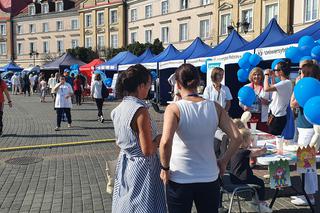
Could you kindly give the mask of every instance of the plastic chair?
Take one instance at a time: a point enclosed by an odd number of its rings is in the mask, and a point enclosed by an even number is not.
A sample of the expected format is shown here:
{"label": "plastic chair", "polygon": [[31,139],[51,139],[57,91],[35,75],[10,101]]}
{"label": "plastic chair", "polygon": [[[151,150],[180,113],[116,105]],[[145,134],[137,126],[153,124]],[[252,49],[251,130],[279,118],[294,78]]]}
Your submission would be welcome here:
{"label": "plastic chair", "polygon": [[[240,201],[239,196],[240,193],[248,192],[253,194],[256,200],[259,200],[257,192],[255,188],[259,188],[259,186],[251,184],[233,184],[231,181],[230,175],[231,174],[227,173],[222,177],[221,183],[222,181],[220,192],[220,208],[222,208],[222,201],[223,195],[225,192],[228,196],[229,204],[228,213],[230,213],[232,212],[232,208],[233,202],[236,196],[240,213],[242,212],[241,209]],[[258,204],[258,212],[261,212],[260,207]],[[231,193],[231,199],[229,196]]]}

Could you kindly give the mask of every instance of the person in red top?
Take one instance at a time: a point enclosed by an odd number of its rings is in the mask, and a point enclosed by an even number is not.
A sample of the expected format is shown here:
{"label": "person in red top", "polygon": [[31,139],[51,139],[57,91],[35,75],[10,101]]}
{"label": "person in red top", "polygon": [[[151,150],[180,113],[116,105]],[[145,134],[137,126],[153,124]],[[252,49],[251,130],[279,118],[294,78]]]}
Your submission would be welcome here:
{"label": "person in red top", "polygon": [[3,112],[5,99],[4,98],[4,93],[6,96],[8,101],[9,107],[12,107],[12,103],[9,92],[8,93],[6,82],[1,79],[1,75],[0,77],[0,137],[2,136],[3,124],[2,120],[3,116]]}
{"label": "person in red top", "polygon": [[82,86],[82,82],[78,74],[75,78],[74,83],[73,81],[73,86],[74,92],[76,99],[76,103],[77,105],[81,105],[81,95],[83,90]]}

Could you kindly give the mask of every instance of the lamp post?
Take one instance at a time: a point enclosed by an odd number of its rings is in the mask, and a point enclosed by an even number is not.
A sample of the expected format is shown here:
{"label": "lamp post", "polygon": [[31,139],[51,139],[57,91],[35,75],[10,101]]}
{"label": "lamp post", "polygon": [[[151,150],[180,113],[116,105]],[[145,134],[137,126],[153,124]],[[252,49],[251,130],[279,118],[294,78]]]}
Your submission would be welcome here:
{"label": "lamp post", "polygon": [[235,25],[232,21],[231,24],[232,25],[227,26],[228,32],[229,35],[235,28],[235,26],[238,33],[239,31],[240,25],[242,28],[244,33],[246,34],[248,32],[250,24],[245,18],[242,22],[240,22],[238,21]]}
{"label": "lamp post", "polygon": [[38,58],[39,53],[36,51],[32,50],[29,54],[31,59],[33,56],[33,66],[35,66],[35,60],[37,56]]}

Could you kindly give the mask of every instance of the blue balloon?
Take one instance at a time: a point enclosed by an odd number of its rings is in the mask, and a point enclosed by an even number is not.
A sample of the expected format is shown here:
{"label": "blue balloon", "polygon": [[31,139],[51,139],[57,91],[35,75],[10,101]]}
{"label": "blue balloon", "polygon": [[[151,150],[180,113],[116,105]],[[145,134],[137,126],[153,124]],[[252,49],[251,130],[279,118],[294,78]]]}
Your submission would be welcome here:
{"label": "blue balloon", "polygon": [[156,72],[155,71],[151,71],[151,77],[154,82],[158,77]]}
{"label": "blue balloon", "polygon": [[256,99],[256,95],[254,91],[251,87],[247,86],[243,86],[242,89],[241,87],[238,93],[238,98],[241,103],[246,106],[251,107],[253,103],[254,103]]}
{"label": "blue balloon", "polygon": [[204,64],[202,66],[201,64],[200,71],[203,73],[207,73],[207,66],[208,65]]}
{"label": "blue balloon", "polygon": [[294,88],[294,95],[298,103],[301,107],[304,107],[305,103],[311,98],[316,96],[320,96],[320,81],[314,78],[310,77],[305,77],[298,81],[298,82]]}
{"label": "blue balloon", "polygon": [[249,61],[250,57],[252,54],[249,52],[247,52],[243,54],[242,58],[245,60]]}
{"label": "blue balloon", "polygon": [[312,48],[311,53],[311,55],[314,59],[319,60],[320,60],[320,46],[314,46],[316,47]]}
{"label": "blue balloon", "polygon": [[287,59],[288,58],[294,63],[299,63],[301,57],[300,50],[299,48],[295,47],[290,47],[285,51],[285,55]]}
{"label": "blue balloon", "polygon": [[317,96],[312,98],[307,101],[304,107],[304,115],[309,122],[315,125],[320,125],[320,112],[319,108],[320,104],[320,96]]}
{"label": "blue balloon", "polygon": [[282,59],[277,59],[273,61],[271,67],[272,70],[274,70],[277,64],[281,62],[286,62]]}
{"label": "blue balloon", "polygon": [[100,74],[102,81],[104,82],[107,77],[105,73],[104,72],[100,70],[96,70],[95,72],[94,70],[94,74]]}
{"label": "blue balloon", "polygon": [[104,80],[104,84],[108,87],[111,87],[112,83],[112,79],[111,78],[107,78]]}
{"label": "blue balloon", "polygon": [[304,46],[308,46],[312,48],[315,46],[315,42],[313,38],[310,36],[304,36],[300,38],[298,44],[298,45],[300,48]]}
{"label": "blue balloon", "polygon": [[245,69],[239,69],[237,73],[238,80],[241,82],[243,82],[243,83],[248,81],[249,73],[249,71]]}
{"label": "blue balloon", "polygon": [[311,60],[314,59],[310,56],[305,56],[301,58],[300,61],[300,62],[303,61],[307,60]]}
{"label": "blue balloon", "polygon": [[306,46],[301,47],[299,48],[300,50],[301,55],[304,56],[310,56],[311,54],[312,47]]}
{"label": "blue balloon", "polygon": [[247,69],[250,68],[250,64],[248,59],[247,61],[247,59],[242,57],[242,58],[239,59],[238,63],[239,67],[243,69]]}
{"label": "blue balloon", "polygon": [[258,54],[254,54],[250,56],[249,61],[250,65],[253,66],[257,66],[262,60],[262,59]]}

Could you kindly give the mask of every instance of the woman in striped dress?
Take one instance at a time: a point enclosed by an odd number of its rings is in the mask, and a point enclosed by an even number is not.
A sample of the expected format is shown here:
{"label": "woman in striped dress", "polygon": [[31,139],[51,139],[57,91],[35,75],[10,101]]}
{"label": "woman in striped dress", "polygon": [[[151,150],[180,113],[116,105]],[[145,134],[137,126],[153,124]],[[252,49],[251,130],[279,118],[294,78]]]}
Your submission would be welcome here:
{"label": "woman in striped dress", "polygon": [[117,95],[123,97],[123,101],[111,112],[111,117],[113,121],[117,143],[121,150],[119,156],[116,171],[113,197],[112,208],[113,213],[128,212],[132,213],[136,212],[141,213],[158,213],[166,212],[165,196],[164,191],[164,187],[160,179],[160,162],[157,153],[160,137],[157,133],[156,125],[151,119],[148,111],[148,107],[143,100],[147,97],[149,91],[151,86],[151,76],[149,71],[143,66],[138,64],[129,68],[119,76],[116,87]]}

